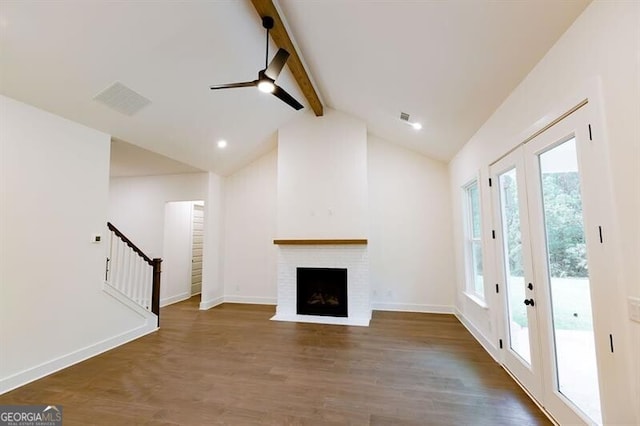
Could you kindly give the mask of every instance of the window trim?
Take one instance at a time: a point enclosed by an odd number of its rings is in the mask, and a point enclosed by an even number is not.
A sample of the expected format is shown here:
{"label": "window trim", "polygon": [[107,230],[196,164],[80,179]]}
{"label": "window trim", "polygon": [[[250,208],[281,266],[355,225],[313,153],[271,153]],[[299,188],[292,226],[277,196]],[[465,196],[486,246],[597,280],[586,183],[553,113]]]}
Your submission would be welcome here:
{"label": "window trim", "polygon": [[[486,306],[486,302],[484,280],[485,273],[484,262],[484,250],[482,237],[483,231],[482,213],[481,180],[479,174],[462,186],[464,230],[464,254],[465,276],[465,284],[464,293],[472,300],[482,307]],[[473,209],[470,190],[474,185],[478,192],[478,204],[480,223],[480,234],[475,238],[473,234]],[[474,266],[476,262],[474,251],[474,246],[479,246],[483,263],[482,272],[483,280],[481,294],[476,289],[476,276]]]}

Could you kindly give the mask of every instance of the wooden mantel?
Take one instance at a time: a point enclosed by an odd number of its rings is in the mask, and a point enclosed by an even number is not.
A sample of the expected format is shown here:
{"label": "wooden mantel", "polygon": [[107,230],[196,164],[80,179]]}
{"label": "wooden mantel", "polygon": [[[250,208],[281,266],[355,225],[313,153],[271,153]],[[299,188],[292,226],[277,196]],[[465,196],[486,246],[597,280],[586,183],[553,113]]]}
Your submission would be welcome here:
{"label": "wooden mantel", "polygon": [[273,242],[276,245],[367,245],[369,240],[365,239],[274,239]]}

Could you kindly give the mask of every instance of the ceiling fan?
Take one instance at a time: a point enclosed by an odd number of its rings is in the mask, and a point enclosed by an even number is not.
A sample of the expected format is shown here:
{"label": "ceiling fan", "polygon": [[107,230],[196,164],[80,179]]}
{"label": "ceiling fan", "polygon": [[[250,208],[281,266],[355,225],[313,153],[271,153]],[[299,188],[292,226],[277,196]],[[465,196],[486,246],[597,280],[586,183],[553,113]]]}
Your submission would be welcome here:
{"label": "ceiling fan", "polygon": [[274,83],[277,79],[289,56],[289,52],[282,48],[280,48],[270,63],[268,63],[269,39],[269,30],[273,28],[274,24],[273,18],[266,16],[262,18],[262,25],[267,30],[266,47],[265,68],[258,72],[258,79],[253,81],[225,84],[211,86],[210,89],[214,90],[231,88],[256,87],[263,92],[272,94],[296,110],[301,110],[304,106],[283,89]]}

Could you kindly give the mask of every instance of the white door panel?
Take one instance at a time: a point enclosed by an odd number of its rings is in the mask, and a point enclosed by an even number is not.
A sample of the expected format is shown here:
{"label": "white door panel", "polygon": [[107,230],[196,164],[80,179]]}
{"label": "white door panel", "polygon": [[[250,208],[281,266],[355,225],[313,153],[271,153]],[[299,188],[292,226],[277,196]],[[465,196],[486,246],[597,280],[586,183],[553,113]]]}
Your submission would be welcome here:
{"label": "white door panel", "polygon": [[602,225],[611,223],[601,203],[608,198],[602,175],[603,152],[592,139],[588,107],[584,106],[491,165],[493,221],[496,232],[495,251],[501,289],[502,333],[505,341],[502,362],[553,417],[561,424],[603,424],[612,423],[624,399],[600,398],[603,389],[615,390],[616,378],[625,363],[614,363],[610,341],[611,317],[611,284],[613,251],[601,239]]}

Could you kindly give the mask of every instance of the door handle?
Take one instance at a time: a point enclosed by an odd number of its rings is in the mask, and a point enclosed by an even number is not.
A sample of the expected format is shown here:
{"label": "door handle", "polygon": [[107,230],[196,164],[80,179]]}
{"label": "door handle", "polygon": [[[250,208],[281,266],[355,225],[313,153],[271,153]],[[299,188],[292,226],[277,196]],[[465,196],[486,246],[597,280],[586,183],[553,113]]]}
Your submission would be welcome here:
{"label": "door handle", "polygon": [[533,307],[535,304],[533,299],[525,299],[524,302],[524,304],[529,306]]}

